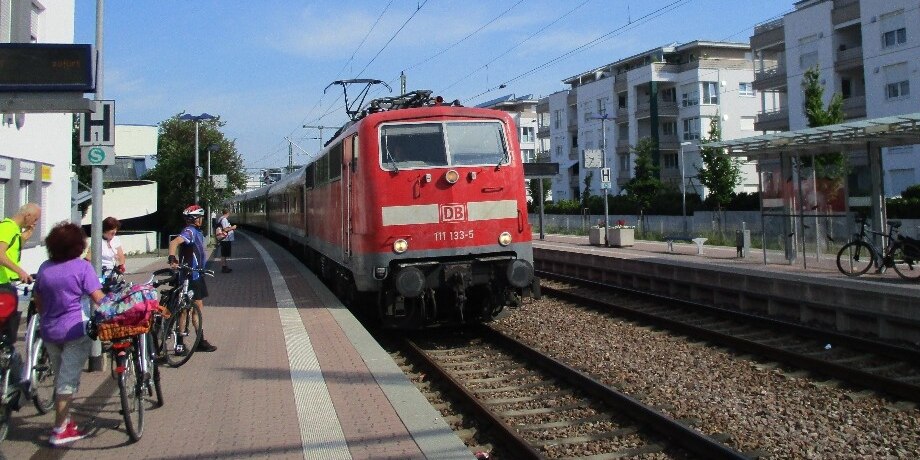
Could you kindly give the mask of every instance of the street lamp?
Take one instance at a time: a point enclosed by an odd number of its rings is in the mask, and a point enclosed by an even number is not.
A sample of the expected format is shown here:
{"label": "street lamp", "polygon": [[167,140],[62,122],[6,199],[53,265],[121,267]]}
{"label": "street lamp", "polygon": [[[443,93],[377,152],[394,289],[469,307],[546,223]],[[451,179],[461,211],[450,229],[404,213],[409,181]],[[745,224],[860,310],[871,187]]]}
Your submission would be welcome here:
{"label": "street lamp", "polygon": [[680,163],[681,183],[682,203],[683,229],[685,235],[688,235],[688,225],[686,209],[686,181],[685,177],[684,154],[684,146],[691,145],[691,142],[681,142],[679,150],[680,157],[679,159]]}
{"label": "street lamp", "polygon": [[[592,116],[587,119],[600,120],[602,124],[602,171],[607,168],[606,161],[607,154],[606,149],[606,129],[605,124],[608,119],[608,114],[604,112],[604,115],[597,117]],[[609,247],[608,229],[609,225],[608,196],[607,189],[603,187],[603,182],[601,183],[602,190],[604,197],[604,235],[605,247]]]}
{"label": "street lamp", "polygon": [[214,120],[218,118],[207,113],[203,113],[199,115],[184,114],[179,117],[179,120],[186,121],[195,121],[195,140],[194,163],[195,167],[194,194],[194,203],[198,205],[199,197],[199,125],[202,120]]}

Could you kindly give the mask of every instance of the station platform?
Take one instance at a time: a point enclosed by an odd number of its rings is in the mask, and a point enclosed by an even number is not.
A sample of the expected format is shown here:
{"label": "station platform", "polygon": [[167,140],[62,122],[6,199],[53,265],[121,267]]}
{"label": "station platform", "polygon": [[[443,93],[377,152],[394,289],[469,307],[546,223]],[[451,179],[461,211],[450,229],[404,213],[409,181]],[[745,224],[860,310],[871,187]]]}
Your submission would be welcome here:
{"label": "station platform", "polygon": [[[342,304],[298,261],[284,249],[263,237],[239,231],[230,262],[233,272],[221,274],[219,264],[213,257],[210,268],[217,268],[215,278],[208,278],[209,295],[203,308],[204,336],[219,349],[212,353],[197,353],[180,369],[161,368],[165,406],[146,411],[145,431],[140,442],[130,444],[119,410],[118,389],[108,370],[84,374],[74,402],[74,419],[90,436],[65,448],[51,448],[47,442],[54,414],[39,415],[30,403],[14,414],[8,438],[0,444],[0,457],[12,459],[266,458],[331,459],[447,459],[474,458],[469,450],[387,354]],[[129,280],[145,281],[154,270],[165,267],[165,257],[154,259],[128,259]]]}
{"label": "station platform", "polygon": [[634,245],[620,248],[591,245],[587,236],[545,235],[544,240],[534,240],[534,260],[536,269],[575,276],[590,275],[618,286],[736,309],[744,312],[827,328],[841,332],[850,332],[920,347],[920,282],[902,279],[891,268],[884,274],[869,273],[853,279],[837,271],[836,258],[829,255],[817,259],[811,254],[807,260],[788,264],[780,251],[768,251],[765,265],[763,250],[752,250],[744,257],[738,257],[735,247],[704,246],[702,255],[695,244],[674,243],[672,253],[665,242],[636,240]]}

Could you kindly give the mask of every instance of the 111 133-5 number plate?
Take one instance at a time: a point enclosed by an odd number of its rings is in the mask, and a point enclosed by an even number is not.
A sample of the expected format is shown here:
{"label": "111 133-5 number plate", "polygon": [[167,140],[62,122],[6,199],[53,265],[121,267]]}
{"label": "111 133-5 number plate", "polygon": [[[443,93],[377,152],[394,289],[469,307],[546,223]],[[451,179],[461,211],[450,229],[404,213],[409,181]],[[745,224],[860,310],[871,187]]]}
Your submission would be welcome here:
{"label": "111 133-5 number plate", "polygon": [[434,241],[447,241],[468,240],[472,240],[474,237],[474,230],[471,229],[467,230],[439,231],[433,233],[434,237]]}

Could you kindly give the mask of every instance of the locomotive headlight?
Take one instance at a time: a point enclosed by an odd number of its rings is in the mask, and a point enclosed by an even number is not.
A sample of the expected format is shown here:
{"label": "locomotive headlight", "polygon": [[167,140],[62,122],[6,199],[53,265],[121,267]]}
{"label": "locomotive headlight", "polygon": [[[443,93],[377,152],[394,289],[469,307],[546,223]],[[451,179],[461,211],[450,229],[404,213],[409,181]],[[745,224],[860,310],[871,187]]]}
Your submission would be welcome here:
{"label": "locomotive headlight", "polygon": [[398,254],[405,253],[408,248],[408,244],[407,240],[403,239],[397,239],[393,244],[393,251]]}
{"label": "locomotive headlight", "polygon": [[455,170],[448,170],[445,175],[445,179],[448,183],[452,184],[456,183],[459,179],[460,177],[459,173]]}
{"label": "locomotive headlight", "polygon": [[498,239],[500,245],[504,246],[508,246],[512,241],[512,237],[510,233],[506,231],[501,233]]}

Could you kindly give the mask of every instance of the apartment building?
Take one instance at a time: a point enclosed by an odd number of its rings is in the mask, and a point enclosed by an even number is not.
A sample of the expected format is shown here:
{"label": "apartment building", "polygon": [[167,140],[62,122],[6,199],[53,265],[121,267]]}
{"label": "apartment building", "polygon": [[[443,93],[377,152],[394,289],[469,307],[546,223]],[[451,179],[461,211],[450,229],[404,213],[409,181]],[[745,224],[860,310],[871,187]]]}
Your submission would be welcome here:
{"label": "apartment building", "polygon": [[[589,182],[591,194],[601,194],[599,171],[585,171],[581,164],[583,149],[604,149],[605,163],[611,170],[611,194],[619,194],[633,175],[634,163],[633,147],[644,137],[657,141],[653,159],[660,167],[661,180],[678,187],[682,184],[681,159],[688,193],[706,194],[695,178],[700,162],[699,141],[708,137],[711,120],[720,124],[723,140],[755,135],[754,126],[755,116],[761,105],[753,87],[754,74],[749,45],[744,43],[694,41],[655,48],[562,80],[570,88],[549,95],[538,102],[538,139],[549,143],[552,161],[560,163],[560,174],[553,182],[553,196],[562,199],[577,199]],[[757,176],[753,165],[743,165],[743,180],[737,191],[757,191]]]}
{"label": "apartment building", "polygon": [[[807,123],[803,109],[802,79],[806,70],[818,66],[825,89],[825,105],[836,92],[843,96],[843,109],[846,121],[893,116],[920,111],[916,92],[920,85],[920,27],[920,5],[914,0],[805,0],[795,3],[795,9],[781,18],[757,26],[750,40],[755,66],[754,90],[759,92],[760,107],[754,127],[761,132],[806,129]],[[920,149],[917,145],[883,149],[884,187],[886,196],[898,195],[908,186],[920,183]]]}

